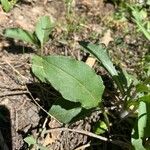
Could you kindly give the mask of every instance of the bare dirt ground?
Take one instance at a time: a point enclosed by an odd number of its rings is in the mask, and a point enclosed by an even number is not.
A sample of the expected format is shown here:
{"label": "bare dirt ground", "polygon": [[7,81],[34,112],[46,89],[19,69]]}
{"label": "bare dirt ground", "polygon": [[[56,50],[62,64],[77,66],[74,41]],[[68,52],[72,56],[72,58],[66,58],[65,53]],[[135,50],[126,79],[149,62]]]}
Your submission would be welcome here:
{"label": "bare dirt ground", "polygon": [[[66,16],[66,6],[63,0],[56,0],[40,1],[36,0],[34,1],[22,0],[8,13],[3,12],[2,8],[0,8],[0,32],[7,28],[14,27],[20,27],[27,30],[34,31],[35,24],[40,16],[47,15],[53,18],[56,23],[56,27],[53,32],[52,38],[46,45],[44,49],[45,55],[52,54],[68,55],[81,60],[85,54],[81,52],[78,43],[81,40],[89,40],[94,42],[98,40],[103,40],[103,43],[107,45],[108,49],[113,49],[109,52],[113,57],[113,61],[117,61],[127,68],[132,72],[136,65],[136,63],[143,55],[146,51],[140,52],[141,45],[142,47],[145,42],[140,40],[140,44],[137,44],[137,38],[132,39],[132,35],[126,35],[122,34],[124,27],[130,26],[130,24],[115,24],[109,17],[115,10],[114,6],[110,3],[104,4],[103,0],[93,0],[95,1],[87,0],[76,0],[73,5],[74,17],[70,24],[75,26],[72,30],[71,26],[68,31]],[[4,38],[3,36],[0,36],[0,110],[4,110],[6,118],[1,122],[0,127],[4,141],[9,148],[13,150],[23,150],[27,149],[27,146],[23,140],[27,135],[31,134],[37,137],[42,133],[41,130],[64,126],[53,119],[50,119],[46,114],[35,102],[36,101],[42,107],[47,110],[48,99],[53,100],[53,96],[44,90],[51,90],[55,93],[54,89],[47,87],[47,85],[39,86],[36,79],[33,76],[30,69],[30,56],[37,52],[36,51],[35,47],[26,44],[19,41]],[[77,133],[67,132],[69,131],[62,132],[58,131],[53,133],[48,134],[41,139],[37,139],[45,146],[48,146],[49,149],[58,150],[72,150],[80,146],[87,144],[90,140],[87,136]],[[94,112],[91,116],[70,125],[65,125],[75,129],[83,129],[87,131],[91,131],[92,125],[95,122],[100,119],[100,112]],[[116,46],[114,42],[118,37],[125,42],[123,49],[120,45]],[[119,125],[115,130],[121,130]],[[125,140],[129,138],[124,137]],[[133,57],[132,61],[129,60]],[[75,27],[79,27],[76,30]],[[124,128],[128,128],[128,126]]]}

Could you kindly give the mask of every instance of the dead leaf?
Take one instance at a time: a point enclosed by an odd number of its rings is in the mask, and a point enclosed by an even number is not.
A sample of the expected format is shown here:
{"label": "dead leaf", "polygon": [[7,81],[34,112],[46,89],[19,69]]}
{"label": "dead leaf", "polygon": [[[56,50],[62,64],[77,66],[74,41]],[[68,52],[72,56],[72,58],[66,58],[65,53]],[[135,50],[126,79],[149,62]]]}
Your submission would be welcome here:
{"label": "dead leaf", "polygon": [[50,135],[51,134],[47,134],[44,140],[43,145],[43,146],[47,146],[55,142],[57,138],[53,136],[52,138]]}
{"label": "dead leaf", "polygon": [[114,40],[111,36],[111,30],[107,30],[103,37],[101,39],[101,43],[105,44],[105,46],[109,46],[108,45],[111,41],[115,41]]}
{"label": "dead leaf", "polygon": [[91,67],[92,68],[94,66],[96,59],[92,57],[89,56],[86,61],[85,63]]}
{"label": "dead leaf", "polygon": [[[54,132],[47,134],[44,140],[43,145],[44,146],[51,145],[49,144],[55,143],[55,141],[59,139],[61,134],[61,131],[57,131],[55,132]],[[48,124],[51,129],[53,128],[57,128],[61,127],[61,124],[54,119],[51,119],[49,123],[50,124]]]}

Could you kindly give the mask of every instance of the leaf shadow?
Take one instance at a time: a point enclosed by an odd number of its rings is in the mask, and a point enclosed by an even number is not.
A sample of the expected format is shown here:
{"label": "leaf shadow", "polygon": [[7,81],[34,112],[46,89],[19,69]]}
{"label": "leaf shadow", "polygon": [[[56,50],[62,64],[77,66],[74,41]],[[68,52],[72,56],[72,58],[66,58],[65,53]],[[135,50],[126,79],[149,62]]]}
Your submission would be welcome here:
{"label": "leaf shadow", "polygon": [[3,150],[10,150],[14,149],[12,147],[12,136],[11,132],[12,134],[11,129],[11,120],[10,115],[11,117],[9,109],[4,105],[0,105],[0,149]]}
{"label": "leaf shadow", "polygon": [[16,42],[12,39],[10,38],[6,38],[6,40],[9,46],[3,46],[3,50],[4,49],[9,53],[16,54],[31,53],[35,53],[35,50],[30,46],[28,46],[20,42]]}
{"label": "leaf shadow", "polygon": [[38,101],[41,107],[42,106],[45,110],[49,111],[48,110],[56,100],[57,98],[62,97],[60,93],[56,90],[49,84],[34,82],[35,83],[31,83],[27,84],[27,86],[29,90],[29,91],[32,95],[34,99],[38,99]]}
{"label": "leaf shadow", "polygon": [[[53,104],[56,106],[57,105],[61,107],[61,108],[69,111],[70,110],[76,108],[81,108],[81,103],[77,102],[72,102],[68,100],[64,100],[64,99],[60,93],[56,90],[49,84],[39,83],[31,83],[33,84],[28,84],[27,86],[30,92],[34,98],[38,100],[39,105],[47,111],[49,111]],[[78,120],[83,119],[84,119],[85,116],[90,116],[90,115],[94,109],[85,109],[83,107],[80,113],[72,119],[70,123],[72,123]],[[46,116],[48,115],[41,110],[39,113],[40,116]],[[62,101],[61,103],[59,100],[60,98]]]}

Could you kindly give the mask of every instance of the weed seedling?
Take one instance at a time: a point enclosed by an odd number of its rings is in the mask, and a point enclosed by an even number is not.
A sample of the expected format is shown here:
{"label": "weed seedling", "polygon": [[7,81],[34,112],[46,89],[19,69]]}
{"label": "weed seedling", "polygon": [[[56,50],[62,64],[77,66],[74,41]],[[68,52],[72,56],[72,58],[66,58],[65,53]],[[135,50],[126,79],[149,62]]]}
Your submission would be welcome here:
{"label": "weed seedling", "polygon": [[[135,149],[136,150],[146,150],[150,148],[149,144],[150,130],[150,125],[149,127],[150,119],[150,78],[149,74],[147,74],[147,76],[144,81],[141,81],[134,78],[135,77],[131,78],[126,72],[119,72],[119,70],[116,70],[109,58],[107,54],[106,49],[102,48],[102,46],[97,45],[84,42],[79,43],[84,47],[86,51],[87,51],[93,55],[97,58],[97,60],[101,62],[103,67],[105,68],[112,77],[118,88],[119,89],[122,96],[122,100],[124,101],[124,107],[126,111],[127,109],[127,114],[135,114],[136,118],[136,120],[135,125],[131,134],[132,136],[131,140],[132,144]],[[132,89],[136,89],[136,90],[132,96]],[[130,109],[131,105],[133,107],[131,111]],[[149,70],[146,69],[147,73]],[[138,116],[137,114],[138,111]],[[122,116],[125,117],[127,116]]]}
{"label": "weed seedling", "polygon": [[4,30],[4,36],[10,38],[12,38],[24,41],[28,43],[32,44],[36,46],[38,50],[38,54],[43,54],[43,47],[45,43],[49,40],[49,36],[54,26],[54,24],[52,20],[47,16],[42,16],[44,17],[41,17],[38,21],[36,25],[35,30],[33,33],[29,31],[25,30],[21,28],[11,28]]}
{"label": "weed seedling", "polygon": [[32,44],[36,45],[39,50],[38,55],[32,56],[32,71],[41,82],[49,84],[49,83],[57,90],[61,93],[62,97],[56,100],[56,101],[50,109],[49,113],[51,114],[61,122],[65,123],[69,123],[75,117],[80,114],[84,110],[89,110],[94,109],[100,105],[104,88],[103,82],[100,76],[96,75],[96,73],[87,65],[81,61],[78,61],[74,59],[63,56],[41,56],[42,52],[43,46],[49,39],[49,35],[53,29],[53,25],[49,18],[49,17],[45,16],[40,18],[36,25],[34,33],[18,28],[7,29],[3,32],[6,37],[18,39]]}
{"label": "weed seedling", "polygon": [[5,12],[9,12],[17,2],[19,0],[10,0],[12,1],[6,0],[0,0],[2,7]]}
{"label": "weed seedling", "polygon": [[[55,88],[62,96],[56,99],[56,100],[49,110],[49,113],[63,123],[69,123],[84,116],[84,117],[92,111],[98,109],[103,110],[102,102],[102,98],[104,91],[105,86],[104,85],[101,76],[97,75],[94,70],[82,61],[78,61],[69,57],[63,56],[42,56],[42,52],[44,44],[49,40],[49,35],[53,28],[53,24],[49,17],[45,16],[40,18],[36,25],[34,33],[18,28],[7,29],[3,32],[6,37],[18,39],[32,44],[36,45],[39,50],[38,55],[33,55],[31,59],[32,65],[32,71],[37,78],[43,83],[49,84]],[[99,61],[103,67],[109,74],[114,82],[116,88],[119,93],[120,98],[123,102],[123,108],[128,112],[136,115],[136,120],[135,125],[131,134],[131,142],[133,146],[136,150],[144,150],[149,149],[150,125],[150,78],[149,76],[143,81],[134,82],[137,81],[122,70],[124,69],[117,70],[114,66],[109,56],[106,49],[100,45],[88,43],[89,42],[80,42],[79,44],[89,53],[95,57]],[[101,121],[97,124],[105,130],[96,130],[94,131],[101,134],[107,131],[107,123]],[[27,143],[38,146],[33,138],[29,139],[31,140],[26,139]],[[130,106],[133,106],[133,108],[130,112]],[[105,114],[107,122],[110,122]],[[132,90],[134,87],[134,95]],[[145,36],[149,39],[149,36]],[[137,18],[138,22],[140,20]]]}

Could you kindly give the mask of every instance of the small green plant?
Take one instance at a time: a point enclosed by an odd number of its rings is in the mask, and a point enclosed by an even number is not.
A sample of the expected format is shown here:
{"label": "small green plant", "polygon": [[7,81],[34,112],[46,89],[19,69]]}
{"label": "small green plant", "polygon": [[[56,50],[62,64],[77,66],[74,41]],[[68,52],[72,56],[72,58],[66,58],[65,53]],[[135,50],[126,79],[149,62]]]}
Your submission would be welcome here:
{"label": "small green plant", "polygon": [[[54,104],[51,108],[49,112],[51,114],[55,117],[60,121],[64,123],[68,123],[69,122],[80,113],[85,110],[90,110],[95,108],[100,105],[104,88],[103,82],[100,76],[97,76],[95,72],[87,65],[84,63],[67,57],[61,56],[40,56],[34,55],[36,56],[32,56],[32,70],[36,77],[40,79],[43,83],[49,83],[57,90],[62,94],[62,98],[58,98]],[[49,39],[49,35],[52,29],[52,24],[47,16],[43,16],[45,17],[41,17],[36,25],[36,28],[34,33],[24,30],[20,28],[7,29],[3,32],[6,37],[18,39],[35,45],[39,48],[40,52],[44,44]]]}
{"label": "small green plant", "polygon": [[54,24],[52,20],[47,16],[42,16],[44,17],[41,17],[38,21],[36,25],[35,30],[33,33],[29,31],[25,30],[21,28],[11,28],[4,30],[4,33],[3,33],[5,37],[13,38],[16,39],[21,40],[34,45],[40,50],[37,52],[42,54],[44,44],[49,40],[49,36],[54,26]]}
{"label": "small green plant", "polygon": [[[126,73],[124,72],[117,71],[113,66],[105,50],[101,47],[97,45],[85,43],[81,43],[81,44],[85,49],[96,57],[98,61],[100,61],[105,68],[110,74],[115,82],[118,88],[122,94],[122,98],[124,101],[124,106],[125,110],[130,111],[129,108],[132,105],[134,107],[131,112],[136,115],[136,120],[134,128],[132,133],[132,137],[131,141],[133,146],[136,150],[145,150],[150,148],[149,142],[150,144],[150,142],[148,138],[150,137],[150,125],[149,127],[150,121],[150,76],[146,76],[148,77],[143,81],[137,81]],[[131,93],[132,93],[132,88],[136,88],[136,93],[134,93],[134,97]],[[136,112],[136,111],[138,111],[138,116]]]}
{"label": "small green plant", "polygon": [[[82,61],[78,61],[69,57],[63,56],[47,56],[33,55],[31,59],[32,65],[32,71],[39,80],[44,83],[50,84],[61,94],[61,98],[59,96],[49,110],[49,113],[63,123],[69,123],[82,116],[86,116],[92,111],[90,110],[101,109],[103,112],[102,99],[103,93],[105,87],[101,78],[101,77],[96,74],[93,69],[92,69]],[[101,64],[105,68],[112,78],[119,93],[119,97],[123,102],[123,111],[129,112],[126,114],[134,114],[136,121],[133,129],[132,134],[131,142],[135,150],[145,150],[150,148],[149,144],[150,130],[149,124],[150,122],[150,79],[149,75],[142,81],[137,80],[122,69],[117,70],[114,66],[108,54],[106,49],[100,45],[93,44],[85,42],[78,43],[89,53],[95,57]],[[33,33],[19,28],[7,29],[3,32],[6,37],[15,38],[35,45],[41,50],[44,44],[48,41],[50,32],[51,32],[53,25],[48,16],[43,16],[45,17],[41,17],[36,26],[35,32]],[[107,124],[109,121],[106,115],[105,122],[102,121],[98,122],[98,128],[94,130],[98,135],[107,132]],[[28,137],[25,141],[31,145],[37,145],[35,140]],[[134,109],[129,109],[132,105]],[[121,116],[123,119],[127,115]]]}
{"label": "small green plant", "polygon": [[17,2],[19,0],[10,0],[12,1],[6,0],[0,0],[2,7],[5,12],[9,12]]}
{"label": "small green plant", "polygon": [[24,141],[28,144],[29,148],[31,148],[32,150],[32,148],[40,150],[49,150],[47,148],[37,143],[37,141],[33,136],[29,136],[25,138]]}
{"label": "small green plant", "polygon": [[[46,56],[42,57],[38,56],[32,56],[32,71],[42,82],[49,83],[56,89],[60,92],[63,98],[58,98],[52,107],[51,107],[49,112],[54,116],[60,121],[64,123],[69,123],[74,117],[79,116],[83,109],[89,110],[98,107],[102,108],[101,100],[104,88],[101,78],[96,75],[87,65],[83,63],[67,57],[61,56]],[[133,78],[125,72],[116,69],[110,59],[107,53],[106,49],[99,45],[92,44],[84,42],[79,43],[90,53],[96,57],[98,61],[100,61],[102,65],[108,72],[112,77],[117,86],[120,91],[122,99],[124,102],[123,106],[125,111],[137,115],[135,126],[132,133],[132,137],[131,141],[134,148],[138,150],[138,147],[143,148],[148,147],[146,139],[150,136],[149,124],[150,104],[149,102],[150,98],[150,87],[149,89],[150,78],[147,78],[144,82],[140,81],[135,82],[135,79]],[[97,133],[103,133],[107,131],[107,127],[105,123],[100,122],[99,127],[94,131]],[[136,93],[132,94],[132,88],[136,88]],[[130,109],[131,104],[134,107],[131,111]],[[105,128],[102,132],[101,128]],[[136,112],[136,111],[138,111],[138,116]],[[122,116],[123,118],[126,116]],[[105,127],[102,126],[105,125]]]}
{"label": "small green plant", "polygon": [[40,80],[41,81],[45,83],[51,83],[51,84],[54,88],[60,92],[63,98],[61,98],[57,99],[55,103],[51,108],[49,112],[51,114],[55,117],[60,121],[64,123],[68,123],[84,109],[91,109],[95,108],[99,106],[101,101],[103,92],[104,90],[104,86],[101,77],[96,75],[96,74],[89,66],[82,62],[63,56],[33,56],[32,59],[32,70],[33,72]]}
{"label": "small green plant", "polygon": [[133,15],[132,19],[137,25],[139,30],[143,33],[148,40],[150,40],[150,20],[148,20],[148,11],[142,7],[142,8],[138,6],[134,5],[136,6],[129,5],[127,6],[131,9],[132,17]]}
{"label": "small green plant", "polygon": [[136,88],[137,92],[137,96],[136,100],[138,107],[137,106],[138,113],[137,120],[134,127],[132,134],[132,138],[131,140],[133,147],[134,145],[135,150],[145,150],[150,149],[150,143],[149,139],[150,135],[150,125],[149,127],[150,121],[150,86],[149,88],[150,83],[150,79],[149,77],[142,83],[138,84]]}

